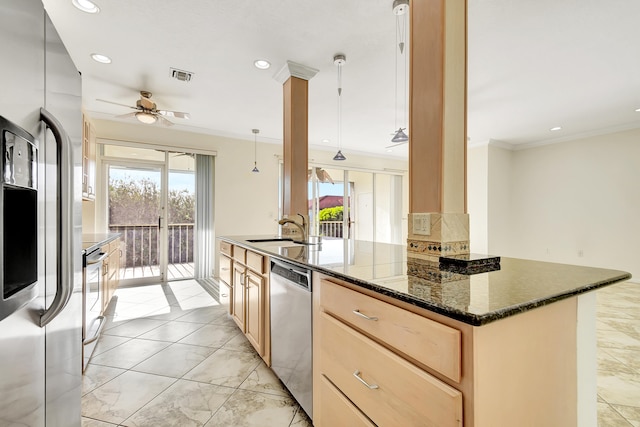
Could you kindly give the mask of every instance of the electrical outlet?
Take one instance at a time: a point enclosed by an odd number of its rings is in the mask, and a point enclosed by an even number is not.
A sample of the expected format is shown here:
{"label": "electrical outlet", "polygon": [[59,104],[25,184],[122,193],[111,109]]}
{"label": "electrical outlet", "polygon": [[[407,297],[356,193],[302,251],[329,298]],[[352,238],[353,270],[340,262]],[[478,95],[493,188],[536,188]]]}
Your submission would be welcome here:
{"label": "electrical outlet", "polygon": [[430,214],[417,214],[413,213],[412,216],[412,222],[413,234],[422,235],[430,235]]}

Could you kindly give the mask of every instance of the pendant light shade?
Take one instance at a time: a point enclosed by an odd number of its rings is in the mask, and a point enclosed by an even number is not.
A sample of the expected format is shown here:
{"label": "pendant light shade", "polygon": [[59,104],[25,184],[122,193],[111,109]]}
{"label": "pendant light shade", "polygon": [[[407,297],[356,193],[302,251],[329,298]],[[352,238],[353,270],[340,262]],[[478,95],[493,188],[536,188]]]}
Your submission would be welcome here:
{"label": "pendant light shade", "polygon": [[252,133],[254,134],[254,167],[252,170],[253,173],[259,173],[259,169],[257,167],[257,134],[259,133],[259,129],[252,129]]}
{"label": "pendant light shade", "polygon": [[336,154],[333,158],[334,161],[341,161],[346,160],[346,158],[341,151],[341,139],[342,117],[341,106],[342,84],[342,67],[346,62],[346,56],[343,54],[336,54],[333,59],[334,59],[334,64],[338,67],[337,78],[338,107],[338,150]]}
{"label": "pendant light shade", "polygon": [[339,161],[346,160],[346,157],[342,154],[341,150],[338,150],[338,151],[333,158],[334,161]]}
{"label": "pendant light shade", "polygon": [[404,142],[408,141],[408,137],[404,131],[404,128],[399,128],[396,132],[391,141],[394,143],[397,143]]}

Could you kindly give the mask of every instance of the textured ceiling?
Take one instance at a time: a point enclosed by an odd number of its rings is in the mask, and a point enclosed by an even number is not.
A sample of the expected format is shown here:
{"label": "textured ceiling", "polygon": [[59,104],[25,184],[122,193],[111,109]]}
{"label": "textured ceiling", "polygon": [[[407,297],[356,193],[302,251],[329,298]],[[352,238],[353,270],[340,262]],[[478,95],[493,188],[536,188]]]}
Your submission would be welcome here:
{"label": "textured ceiling", "polygon": [[[134,106],[139,90],[150,90],[159,108],[191,112],[191,121],[172,119],[178,129],[253,140],[252,128],[260,129],[260,141],[279,142],[282,137],[282,86],[272,78],[288,59],[320,70],[309,83],[309,145],[334,151],[337,143],[336,68],[333,63],[333,54],[344,53],[348,59],[343,69],[342,130],[343,151],[406,157],[406,145],[387,153],[392,131],[402,123],[403,113],[396,120],[395,99],[395,17],[391,11],[392,0],[237,0],[233,1],[205,0],[176,1],[162,0],[95,0],[102,12],[92,15],[75,10],[70,0],[42,0],[83,78],[83,101],[85,110],[94,118],[109,119],[132,110],[96,101],[100,98]],[[492,139],[514,144],[529,144],[640,126],[640,79],[637,43],[640,38],[640,1],[634,0],[469,0],[468,83],[468,135],[471,143],[481,143]],[[170,78],[170,66],[196,73],[188,84]],[[112,57],[110,65],[96,63],[88,56],[95,51]],[[267,59],[273,66],[264,72],[253,67],[254,59]],[[561,132],[548,131],[553,126],[563,126]]]}

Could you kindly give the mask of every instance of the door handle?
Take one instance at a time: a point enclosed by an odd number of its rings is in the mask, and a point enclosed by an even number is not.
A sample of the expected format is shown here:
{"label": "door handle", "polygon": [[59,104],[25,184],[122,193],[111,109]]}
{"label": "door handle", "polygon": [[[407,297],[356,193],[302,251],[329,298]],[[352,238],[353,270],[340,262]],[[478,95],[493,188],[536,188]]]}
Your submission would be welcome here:
{"label": "door handle", "polygon": [[73,280],[73,256],[74,252],[73,243],[73,209],[74,197],[73,174],[74,170],[72,146],[70,138],[58,120],[49,112],[45,108],[40,108],[40,118],[53,133],[56,143],[56,151],[58,160],[57,171],[57,186],[58,196],[56,204],[56,222],[57,226],[56,239],[56,248],[58,255],[57,264],[56,293],[53,301],[49,308],[43,312],[40,318],[40,326],[44,327],[54,319],[65,308],[71,297],[74,285]]}
{"label": "door handle", "polygon": [[158,220],[158,228],[160,231],[161,225],[161,218],[159,215]]}

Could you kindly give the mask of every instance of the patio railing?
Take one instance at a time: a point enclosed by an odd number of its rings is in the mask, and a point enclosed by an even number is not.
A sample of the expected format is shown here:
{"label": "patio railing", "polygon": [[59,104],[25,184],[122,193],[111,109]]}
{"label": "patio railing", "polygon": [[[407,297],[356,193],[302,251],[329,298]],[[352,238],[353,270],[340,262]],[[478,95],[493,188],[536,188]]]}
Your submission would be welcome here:
{"label": "patio railing", "polygon": [[[158,224],[140,224],[136,225],[113,225],[109,227],[110,232],[116,232],[121,233],[122,247],[124,251],[121,262],[124,268],[153,266],[159,264],[159,246]],[[174,264],[193,263],[193,251],[194,223],[189,224],[168,224],[168,264]]]}
{"label": "patio railing", "polygon": [[[318,225],[319,225],[319,235],[326,237],[333,237],[342,238],[344,233],[343,232],[343,221],[320,221]],[[350,237],[350,231],[353,221],[349,223],[348,232],[346,237]]]}

